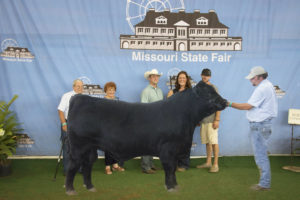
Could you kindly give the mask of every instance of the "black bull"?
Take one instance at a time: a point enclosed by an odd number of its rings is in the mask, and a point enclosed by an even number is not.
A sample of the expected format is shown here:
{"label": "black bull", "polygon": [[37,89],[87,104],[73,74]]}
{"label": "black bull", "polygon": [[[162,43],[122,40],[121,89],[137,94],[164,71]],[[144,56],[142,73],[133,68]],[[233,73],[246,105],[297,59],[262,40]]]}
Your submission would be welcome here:
{"label": "black bull", "polygon": [[71,98],[68,121],[68,133],[70,149],[70,158],[71,158],[66,177],[66,190],[68,194],[75,193],[73,186],[74,177],[79,167],[82,166],[84,183],[88,190],[95,190],[91,182],[91,171],[93,163],[97,157],[97,149],[111,152],[118,160],[127,160],[138,156],[147,155],[158,156],[165,172],[165,183],[168,190],[173,190],[177,185],[175,173],[178,159],[190,153],[194,130],[197,124],[205,117],[217,111],[222,110],[226,107],[227,101],[217,94],[212,87],[200,81],[195,87],[176,94],[165,100],[152,103],[131,103],[95,98],[84,95],[77,95]]}

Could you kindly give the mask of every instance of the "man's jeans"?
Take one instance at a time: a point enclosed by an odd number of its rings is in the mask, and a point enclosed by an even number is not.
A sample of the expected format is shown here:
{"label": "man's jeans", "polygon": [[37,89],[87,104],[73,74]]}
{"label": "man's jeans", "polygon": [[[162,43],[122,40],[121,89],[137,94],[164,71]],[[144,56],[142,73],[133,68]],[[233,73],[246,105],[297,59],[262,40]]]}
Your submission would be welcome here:
{"label": "man's jeans", "polygon": [[142,156],[141,159],[141,163],[142,171],[146,171],[151,169],[154,165],[153,164],[153,157],[151,156]]}
{"label": "man's jeans", "polygon": [[260,177],[259,186],[266,188],[270,188],[271,183],[271,179],[270,164],[267,151],[267,145],[269,137],[270,136],[272,131],[271,127],[272,123],[271,124],[271,119],[269,119],[262,122],[250,122],[250,135],[254,153],[256,165],[258,166],[260,173]]}

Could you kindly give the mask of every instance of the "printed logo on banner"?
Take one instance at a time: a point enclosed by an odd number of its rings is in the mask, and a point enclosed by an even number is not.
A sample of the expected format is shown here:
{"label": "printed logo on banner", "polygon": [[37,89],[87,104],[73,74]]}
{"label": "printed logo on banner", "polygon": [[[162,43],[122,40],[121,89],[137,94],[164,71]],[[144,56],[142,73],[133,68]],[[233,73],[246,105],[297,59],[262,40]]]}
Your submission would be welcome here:
{"label": "printed logo on banner", "polygon": [[184,1],[182,0],[133,0],[127,0],[126,11],[126,19],[132,31],[135,32],[135,30],[134,25],[141,22],[144,19],[149,8],[153,8],[157,11],[171,10],[172,12],[180,10],[185,8],[184,5]]}
{"label": "printed logo on banner", "polygon": [[[173,90],[175,87],[175,85],[178,73],[181,71],[183,71],[178,68],[171,68],[168,72],[167,74],[169,79],[166,83],[167,87],[168,85],[169,90]],[[189,75],[189,77],[192,87],[193,87],[197,84]]]}
{"label": "printed logo on banner", "polygon": [[33,146],[31,145],[35,143],[33,139],[32,139],[26,134],[17,134],[17,147],[20,148],[30,148]]}
{"label": "printed logo on banner", "polygon": [[287,93],[285,91],[281,90],[279,86],[277,85],[274,86],[274,87],[277,98],[281,98]]}
{"label": "printed logo on banner", "polygon": [[20,47],[16,41],[16,40],[8,38],[8,39],[3,40],[1,43],[1,50],[0,56],[1,56],[3,60],[8,61],[27,62],[32,62],[33,58],[34,60],[34,55],[25,47]]}
{"label": "printed logo on banner", "polygon": [[83,94],[95,97],[102,98],[105,96],[105,92],[103,90],[100,85],[94,84],[92,84],[90,79],[88,77],[84,76],[77,78],[80,79],[83,83]]}
{"label": "printed logo on banner", "polygon": [[199,54],[195,55],[186,51],[242,51],[242,37],[232,37],[228,36],[229,27],[221,23],[215,11],[210,9],[208,13],[201,13],[199,9],[191,13],[185,12],[183,0],[179,1],[163,0],[143,0],[137,1],[128,0],[126,10],[127,20],[130,27],[135,35],[120,35],[120,49],[143,50],[157,50],[180,51],[185,51],[184,53],[166,54],[145,53],[144,51],[137,51],[132,52],[132,61],[154,61],[175,62],[179,61],[186,62],[230,62],[231,55],[225,54],[213,53],[209,56],[205,54]]}

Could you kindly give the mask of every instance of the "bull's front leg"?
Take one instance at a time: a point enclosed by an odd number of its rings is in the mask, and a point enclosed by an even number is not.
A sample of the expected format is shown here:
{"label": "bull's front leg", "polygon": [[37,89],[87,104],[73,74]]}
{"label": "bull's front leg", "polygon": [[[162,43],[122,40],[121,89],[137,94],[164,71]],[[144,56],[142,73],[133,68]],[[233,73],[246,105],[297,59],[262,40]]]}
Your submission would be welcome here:
{"label": "bull's front leg", "polygon": [[96,192],[96,190],[93,185],[91,179],[91,174],[93,163],[96,161],[97,157],[97,150],[95,149],[91,149],[91,150],[87,152],[84,156],[85,160],[84,159],[82,167],[83,169],[83,174],[84,184],[85,186],[89,191]]}
{"label": "bull's front leg", "polygon": [[68,167],[66,178],[65,184],[66,190],[66,194],[69,195],[75,195],[77,194],[75,190],[74,191],[74,187],[73,184],[76,173],[78,170],[80,166],[80,164],[81,163],[77,162],[71,158],[69,162]]}
{"label": "bull's front leg", "polygon": [[176,170],[176,166],[175,162],[171,162],[173,163],[162,163],[164,168],[165,174],[165,183],[166,187],[169,192],[176,191],[177,189],[177,184],[175,172]]}
{"label": "bull's front leg", "polygon": [[165,183],[166,187],[169,192],[175,191],[177,190],[177,186],[176,175],[175,175],[177,164],[177,160],[174,154],[170,152],[164,152],[162,153],[161,154],[160,159],[164,169],[165,173]]}

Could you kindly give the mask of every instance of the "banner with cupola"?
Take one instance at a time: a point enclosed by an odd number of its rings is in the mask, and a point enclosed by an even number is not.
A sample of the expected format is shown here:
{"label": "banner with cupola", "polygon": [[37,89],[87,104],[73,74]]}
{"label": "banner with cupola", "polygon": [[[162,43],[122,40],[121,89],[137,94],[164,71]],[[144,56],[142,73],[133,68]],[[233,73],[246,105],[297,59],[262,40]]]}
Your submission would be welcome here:
{"label": "banner with cupola", "polygon": [[[60,146],[60,122],[57,108],[63,94],[72,90],[72,84],[75,79],[81,79],[84,84],[83,94],[101,98],[105,95],[103,89],[105,82],[114,81],[117,86],[117,95],[120,100],[130,102],[140,102],[141,91],[149,84],[144,77],[144,72],[155,69],[164,74],[160,78],[158,85],[163,91],[165,98],[169,90],[173,88],[176,75],[182,70],[186,71],[191,78],[193,86],[201,80],[201,70],[208,67],[212,73],[211,82],[217,87],[220,94],[226,99],[237,102],[247,102],[254,89],[250,82],[244,78],[253,66],[263,66],[269,74],[268,79],[273,83],[278,99],[279,109],[278,116],[275,120],[269,150],[271,154],[290,154],[290,126],[288,122],[288,109],[300,109],[300,72],[299,68],[300,58],[300,1],[296,0],[279,1],[275,0],[160,0],[113,0],[107,1],[83,0],[26,0],[0,1],[0,100],[9,101],[16,93],[19,97],[11,107],[16,113],[24,133],[18,142],[17,155],[50,156],[58,154]],[[253,154],[248,136],[249,126],[244,112],[226,108],[221,114],[219,133],[220,155],[232,156]],[[205,156],[205,146],[201,144],[199,127],[196,127],[190,156]],[[300,128],[294,127],[298,133]]]}

